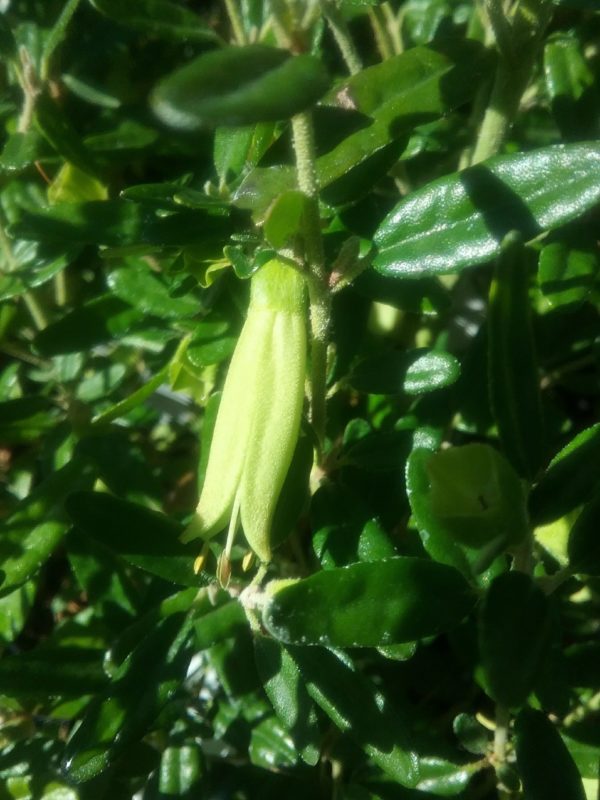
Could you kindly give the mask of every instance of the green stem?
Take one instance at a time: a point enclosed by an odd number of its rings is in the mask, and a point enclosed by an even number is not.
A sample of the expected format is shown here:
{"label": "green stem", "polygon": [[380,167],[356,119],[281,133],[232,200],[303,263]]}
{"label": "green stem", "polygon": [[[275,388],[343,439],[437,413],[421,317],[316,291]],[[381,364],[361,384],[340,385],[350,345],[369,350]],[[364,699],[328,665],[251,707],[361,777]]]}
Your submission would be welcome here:
{"label": "green stem", "polygon": [[293,141],[296,159],[298,187],[306,195],[305,232],[305,253],[309,275],[308,285],[309,289],[311,332],[311,422],[321,446],[325,438],[326,412],[327,351],[331,309],[331,302],[326,273],[318,203],[318,184],[315,165],[312,119],[309,113],[305,112],[292,118]]}
{"label": "green stem", "polygon": [[476,164],[497,153],[504,142],[512,126],[518,111],[521,99],[530,80],[544,31],[550,21],[552,10],[549,0],[522,0],[517,7],[511,23],[504,13],[501,3],[496,0],[488,0],[487,11],[496,37],[499,54],[498,64],[490,99],[480,128],[471,163]]}
{"label": "green stem", "polygon": [[[509,710],[500,704],[496,705],[496,725],[494,733],[494,737],[493,752],[496,771],[505,764],[506,760],[507,748],[509,734],[510,716]],[[498,784],[498,795],[501,800],[509,800],[511,795],[502,784]]]}
{"label": "green stem", "polygon": [[243,20],[240,11],[237,0],[224,0],[226,9],[234,36],[236,43],[240,45],[247,44],[247,39],[243,24]]}
{"label": "green stem", "polygon": [[322,10],[348,69],[351,74],[356,74],[363,69],[362,61],[356,49],[345,20],[336,7],[332,0],[322,0]]}
{"label": "green stem", "polygon": [[390,58],[394,55],[394,45],[388,30],[388,22],[380,6],[374,6],[369,9],[369,17],[373,31],[377,47],[381,56],[382,60],[386,60]]}

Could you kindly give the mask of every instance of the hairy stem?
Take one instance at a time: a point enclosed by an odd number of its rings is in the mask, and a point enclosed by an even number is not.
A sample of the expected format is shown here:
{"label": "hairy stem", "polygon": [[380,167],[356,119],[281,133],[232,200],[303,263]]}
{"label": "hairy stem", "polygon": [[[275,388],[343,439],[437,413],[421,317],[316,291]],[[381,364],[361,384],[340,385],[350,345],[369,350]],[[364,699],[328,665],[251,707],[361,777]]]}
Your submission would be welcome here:
{"label": "hairy stem", "polygon": [[322,0],[322,6],[324,14],[346,65],[351,74],[355,74],[359,72],[363,69],[363,64],[352,39],[345,20],[337,8],[332,0]]}
{"label": "hairy stem", "polygon": [[318,204],[318,185],[315,166],[313,134],[311,115],[306,112],[292,118],[293,141],[296,159],[298,187],[306,196],[305,227],[305,255],[309,274],[308,285],[309,289],[311,332],[311,421],[319,442],[322,446],[325,437],[326,415],[327,346],[330,323],[331,303],[326,274]]}

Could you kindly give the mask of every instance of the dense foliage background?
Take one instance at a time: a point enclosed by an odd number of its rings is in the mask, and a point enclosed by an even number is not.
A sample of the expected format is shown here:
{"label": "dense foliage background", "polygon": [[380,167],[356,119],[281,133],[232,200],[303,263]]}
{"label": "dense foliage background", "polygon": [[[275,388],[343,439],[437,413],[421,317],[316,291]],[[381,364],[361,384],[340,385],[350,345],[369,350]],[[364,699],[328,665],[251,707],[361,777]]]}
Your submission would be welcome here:
{"label": "dense foliage background", "polygon": [[[0,0],[0,649],[0,798],[68,799],[322,797],[349,800],[449,797],[596,800],[600,797],[600,496],[598,207],[600,196],[600,14],[596,0],[474,2],[467,0]],[[270,534],[278,549],[266,572],[249,562],[241,534],[232,552],[231,579],[215,579],[224,537],[215,537],[201,565],[198,544],[178,540],[198,501],[223,379],[246,313],[250,275],[276,255],[313,275],[310,320],[324,314],[329,342],[326,387],[318,342],[311,351],[312,397]],[[309,183],[313,167],[320,185],[318,209]],[[257,399],[239,396],[241,416]]]}

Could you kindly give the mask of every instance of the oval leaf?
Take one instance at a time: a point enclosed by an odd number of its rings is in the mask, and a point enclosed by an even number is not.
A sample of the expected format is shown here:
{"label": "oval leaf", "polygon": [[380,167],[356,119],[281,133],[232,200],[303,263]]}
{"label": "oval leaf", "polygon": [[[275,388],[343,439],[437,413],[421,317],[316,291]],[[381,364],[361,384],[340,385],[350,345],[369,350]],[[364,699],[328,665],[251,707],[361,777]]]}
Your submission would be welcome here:
{"label": "oval leaf", "polygon": [[372,647],[405,642],[440,633],[457,625],[472,608],[474,599],[467,583],[455,569],[428,560],[408,557],[399,557],[376,562],[354,564],[347,567],[330,569],[294,583],[272,588],[263,611],[263,624],[275,637],[285,642],[305,644],[324,644],[340,647]]}
{"label": "oval leaf", "polygon": [[155,112],[167,125],[184,130],[194,130],[207,125],[248,125],[258,122],[275,121],[288,118],[304,110],[319,99],[329,86],[329,78],[324,67],[316,57],[309,55],[290,57],[286,51],[261,45],[251,45],[246,47],[230,47],[203,55],[162,81],[154,92],[152,101]]}
{"label": "oval leaf", "polygon": [[600,145],[596,143],[555,145],[526,153],[498,156],[475,166],[432,182],[400,202],[377,229],[375,239],[379,252],[372,263],[384,274],[408,277],[448,273],[487,261],[500,253],[503,239],[512,230],[518,230],[526,241],[577,217],[600,201]]}

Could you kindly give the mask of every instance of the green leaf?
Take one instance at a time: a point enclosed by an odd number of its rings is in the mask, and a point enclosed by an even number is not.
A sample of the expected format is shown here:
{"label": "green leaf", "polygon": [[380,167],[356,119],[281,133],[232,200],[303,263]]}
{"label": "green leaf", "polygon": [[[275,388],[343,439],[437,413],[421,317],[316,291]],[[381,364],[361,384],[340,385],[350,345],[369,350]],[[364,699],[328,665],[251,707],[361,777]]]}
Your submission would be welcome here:
{"label": "green leaf", "polygon": [[359,391],[376,394],[397,394],[420,395],[452,384],[458,379],[460,372],[460,365],[454,356],[445,352],[422,348],[402,352],[394,351],[373,356],[358,363],[354,368],[349,377],[350,384]]}
{"label": "green leaf", "polygon": [[463,764],[457,764],[437,756],[427,756],[419,759],[419,766],[420,780],[416,787],[419,791],[428,792],[443,797],[453,797],[463,793],[474,774],[483,768],[481,761]]}
{"label": "green leaf", "polygon": [[39,333],[35,341],[36,349],[45,356],[86,351],[98,345],[119,338],[129,331],[135,323],[141,319],[140,313],[128,304],[109,294],[101,295],[69,312]]}
{"label": "green leaf", "polygon": [[12,31],[4,14],[0,14],[0,55],[8,61],[13,61],[17,56],[17,45]]}
{"label": "green leaf", "polygon": [[[450,567],[423,559],[406,557],[399,557],[376,562],[354,564],[346,567],[327,570],[290,584],[271,584],[263,611],[263,624],[280,641],[302,644],[325,644],[337,647],[373,647],[405,642],[441,633],[454,627],[467,615],[474,602],[474,597],[460,573]],[[395,586],[403,586],[402,593],[395,592]]]}
{"label": "green leaf", "polygon": [[283,50],[256,44],[243,47],[229,47],[203,55],[163,80],[153,93],[152,101],[155,112],[166,124],[185,130],[196,130],[207,125],[242,125],[286,119],[304,110],[318,100],[329,86],[330,80],[322,64],[316,57],[309,55],[291,57]]}
{"label": "green leaf", "polygon": [[6,444],[20,444],[37,440],[57,425],[58,419],[54,403],[44,397],[23,397],[17,399],[0,402],[0,441]]}
{"label": "green leaf", "polygon": [[10,233],[16,238],[37,241],[103,245],[117,247],[139,244],[153,245],[162,247],[204,244],[216,239],[220,242],[225,226],[222,220],[196,212],[183,211],[165,216],[157,214],[155,210],[133,202],[116,200],[61,204],[39,212],[24,211],[18,222],[11,226]]}
{"label": "green leaf", "polygon": [[278,196],[267,212],[264,223],[264,236],[274,249],[280,249],[290,245],[292,240],[301,233],[306,199],[304,194],[297,190],[291,190]]}
{"label": "green leaf", "polygon": [[92,483],[93,477],[88,466],[79,459],[75,459],[61,469],[54,472],[28,495],[2,524],[2,534],[0,538],[0,594],[7,594],[23,584],[33,576],[47,560],[65,534],[68,528],[63,507],[66,499],[71,493],[88,486]]}
{"label": "green leaf", "polygon": [[202,751],[199,746],[191,745],[183,745],[181,746],[169,746],[162,752],[158,781],[158,791],[167,797],[191,797],[190,793],[198,793],[205,769]]}
{"label": "green leaf", "polygon": [[58,105],[46,94],[43,94],[36,100],[35,111],[35,117],[37,126],[40,132],[53,148],[66,160],[88,174],[95,175],[97,171],[95,159]]}
{"label": "green leaf", "polygon": [[217,34],[205,25],[201,17],[184,7],[168,0],[128,0],[126,4],[116,0],[90,0],[91,4],[102,14],[127,27],[177,42],[186,41],[201,43],[220,40]]}
{"label": "green leaf", "polygon": [[512,571],[499,576],[492,582],[486,593],[480,610],[479,627],[479,646],[486,690],[496,702],[507,708],[518,708],[523,705],[534,688],[549,641],[550,621],[548,602],[542,590],[535,585],[530,577],[523,573]]}
{"label": "green leaf", "polygon": [[575,231],[569,235],[558,238],[543,247],[539,257],[538,281],[542,293],[547,300],[550,307],[565,310],[572,310],[584,302],[592,290],[595,278],[600,268],[596,243],[592,241],[581,231]]}
{"label": "green leaf", "polygon": [[585,800],[585,794],[580,776],[572,759],[556,728],[549,721],[543,713],[527,708],[520,713],[515,722],[517,765],[521,775],[525,797],[529,800],[547,800],[551,797],[562,798],[570,800]]}
{"label": "green leaf", "polygon": [[598,534],[598,521],[600,517],[600,494],[597,494],[583,509],[574,524],[570,534],[568,543],[569,565],[574,572],[579,572],[590,575],[600,575],[600,538]]}
{"label": "green leaf", "polygon": [[[373,117],[373,124],[351,134],[329,152],[317,159],[317,173],[327,201],[335,204],[355,197],[365,191],[395,163],[405,146],[408,135],[416,126],[436,119],[470,99],[477,89],[478,81],[487,71],[487,56],[478,42],[461,40],[459,48],[452,42],[414,48],[361,71],[336,87],[330,99],[344,108],[351,108]],[[395,141],[400,147],[392,146]]]}
{"label": "green leaf", "polygon": [[311,526],[313,530],[313,548],[324,570],[359,561],[379,561],[397,554],[390,539],[373,516],[372,512],[357,495],[345,487],[331,483],[325,483],[316,492],[311,501]]}
{"label": "green leaf", "polygon": [[190,658],[188,647],[191,620],[180,613],[165,618],[141,641],[124,661],[105,693],[96,697],[87,709],[81,724],[73,732],[67,744],[63,764],[68,777],[76,783],[85,782],[105,771],[116,759],[129,751],[133,743],[141,740],[158,714],[182,683]]}
{"label": "green leaf", "polygon": [[599,468],[600,464],[600,422],[577,434],[553,459],[538,483],[533,489],[530,498],[530,514],[535,525],[546,524],[563,516],[589,499],[600,484]]}
{"label": "green leaf", "polygon": [[40,155],[40,145],[41,137],[35,129],[31,129],[24,133],[17,132],[10,135],[7,139],[3,149],[0,155],[0,172],[9,173],[22,171],[31,165]]}
{"label": "green leaf", "polygon": [[253,727],[248,751],[251,763],[264,769],[278,769],[295,766],[298,760],[296,752],[285,729],[273,714],[263,719]]}
{"label": "green leaf", "polygon": [[50,64],[53,53],[60,45],[66,36],[66,32],[70,22],[81,0],[67,0],[57,20],[45,41],[42,53],[40,73],[43,80],[47,80],[50,69]]}
{"label": "green leaf", "polygon": [[320,753],[320,737],[316,713],[297,664],[286,648],[276,641],[263,636],[254,636],[255,661],[266,693],[279,719],[306,763],[313,766],[318,762]]}
{"label": "green leaf", "polygon": [[165,319],[173,319],[192,316],[198,313],[201,304],[191,295],[172,297],[165,283],[157,276],[153,275],[148,263],[140,259],[129,258],[125,260],[125,265],[112,271],[108,277],[108,284],[114,295],[138,310],[142,315],[150,314]]}
{"label": "green leaf", "polygon": [[78,697],[83,694],[92,694],[102,689],[106,684],[106,676],[102,668],[103,651],[86,649],[79,647],[51,647],[47,645],[22,654],[5,656],[0,661],[0,692],[11,697],[38,698],[44,699],[48,696]]}
{"label": "green leaf", "polygon": [[[423,508],[425,528],[431,520],[435,530],[444,534],[449,538],[471,547],[483,547],[496,544],[499,549],[510,544],[519,544],[528,533],[523,489],[518,477],[503,457],[491,446],[479,443],[450,448],[430,455],[424,464],[428,479],[427,485],[415,487],[418,493],[417,508],[414,512],[420,527],[419,511]],[[412,485],[409,489],[409,497],[414,491]]]}
{"label": "green leaf", "polygon": [[202,615],[195,623],[195,644],[198,650],[207,649],[224,640],[233,637],[237,637],[248,631],[248,621],[241,605],[236,600],[224,604],[220,607]]}
{"label": "green leaf", "polygon": [[594,142],[568,145],[555,145],[525,153],[497,156],[475,166],[439,179],[414,192],[396,206],[379,227],[374,238],[379,251],[372,263],[383,275],[417,277],[453,272],[487,261],[500,254],[504,237],[514,229],[526,240],[533,239],[543,231],[555,228],[580,216],[600,200],[600,146]]}
{"label": "green leaf", "polygon": [[418,783],[419,775],[417,756],[410,750],[410,738],[403,715],[389,702],[381,702],[372,683],[353,667],[349,660],[322,648],[290,647],[288,651],[297,664],[309,694],[340,730],[349,734],[380,768],[394,780],[404,786],[413,787]]}
{"label": "green leaf", "polygon": [[3,647],[14,641],[21,632],[26,622],[34,601],[36,586],[32,580],[28,582],[6,595],[0,598],[0,642]]}
{"label": "green leaf", "polygon": [[531,479],[535,477],[544,460],[545,443],[537,364],[534,348],[529,293],[529,261],[518,238],[510,238],[503,244],[503,252],[497,261],[494,279],[490,288],[488,338],[489,388],[492,407],[502,445],[515,469],[524,477]]}
{"label": "green leaf", "polygon": [[133,565],[174,583],[186,586],[200,586],[204,579],[194,573],[193,564],[198,552],[197,545],[183,545],[178,538],[184,528],[164,515],[110,495],[97,492],[78,492],[69,498],[67,510],[75,525],[84,532],[104,545]]}
{"label": "green leaf", "polygon": [[568,33],[558,32],[549,38],[544,49],[544,69],[547,89],[550,97],[552,112],[564,137],[568,139],[580,139],[595,135],[600,109],[598,94],[594,87],[594,73],[587,61],[577,37]]}

